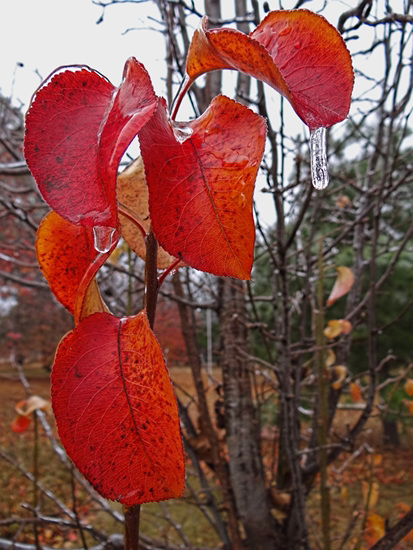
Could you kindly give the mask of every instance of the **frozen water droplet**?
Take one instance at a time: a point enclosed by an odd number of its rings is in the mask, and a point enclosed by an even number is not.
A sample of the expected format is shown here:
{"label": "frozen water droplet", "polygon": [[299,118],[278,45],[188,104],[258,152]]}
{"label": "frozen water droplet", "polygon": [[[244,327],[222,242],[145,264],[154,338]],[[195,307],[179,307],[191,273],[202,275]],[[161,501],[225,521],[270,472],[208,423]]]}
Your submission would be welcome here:
{"label": "frozen water droplet", "polygon": [[180,123],[174,123],[173,129],[175,137],[179,143],[183,143],[185,141],[192,135],[193,131],[193,129],[188,126],[184,125],[180,125]]}
{"label": "frozen water droplet", "polygon": [[311,130],[310,135],[311,170],[312,183],[315,189],[322,190],[326,188],[329,182],[327,158],[326,139],[326,128],[321,127]]}
{"label": "frozen water droplet", "polygon": [[94,247],[97,252],[101,253],[105,253],[109,251],[112,245],[112,240],[115,229],[110,227],[104,226],[93,226],[94,242]]}

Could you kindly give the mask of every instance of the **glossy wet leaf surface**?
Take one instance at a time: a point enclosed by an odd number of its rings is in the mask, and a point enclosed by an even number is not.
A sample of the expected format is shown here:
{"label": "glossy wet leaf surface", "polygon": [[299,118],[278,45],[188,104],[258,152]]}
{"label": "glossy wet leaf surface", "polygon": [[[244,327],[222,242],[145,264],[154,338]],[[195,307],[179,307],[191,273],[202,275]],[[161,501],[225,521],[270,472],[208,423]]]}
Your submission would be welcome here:
{"label": "glossy wet leaf surface", "polygon": [[253,262],[255,229],[252,212],[252,202],[255,180],[264,149],[266,124],[263,119],[242,105],[223,96],[217,96],[201,117],[186,124],[173,125],[168,118],[165,102],[161,100],[154,116],[140,133],[141,148],[149,189],[149,208],[154,231],[159,242],[172,256],[179,257],[192,267],[215,274],[249,279]]}
{"label": "glossy wet leaf surface", "polygon": [[104,313],[97,313],[81,321],[76,329],[67,335],[59,346],[52,372],[52,402],[60,437],[69,455],[81,472],[104,497],[130,505],[182,496],[184,485],[184,460],[176,400],[161,350],[143,312],[134,317],[119,319]]}
{"label": "glossy wet leaf surface", "polygon": [[56,74],[39,89],[34,97],[26,118],[25,151],[26,160],[43,196],[50,206],[63,217],[75,224],[117,228],[116,180],[118,165],[125,150],[141,127],[150,117],[156,105],[156,98],[148,75],[142,64],[131,58],[125,65],[123,82],[117,89],[100,74],[88,68],[69,68]]}
{"label": "glossy wet leaf surface", "polygon": [[349,109],[354,78],[350,55],[340,34],[326,19],[307,10],[282,10],[271,12],[249,36],[232,29],[224,28],[208,30],[206,18],[193,36],[187,60],[187,73],[191,81],[207,71],[222,69],[237,69],[265,82],[277,90],[288,99],[298,115],[311,129],[330,126],[346,118]]}

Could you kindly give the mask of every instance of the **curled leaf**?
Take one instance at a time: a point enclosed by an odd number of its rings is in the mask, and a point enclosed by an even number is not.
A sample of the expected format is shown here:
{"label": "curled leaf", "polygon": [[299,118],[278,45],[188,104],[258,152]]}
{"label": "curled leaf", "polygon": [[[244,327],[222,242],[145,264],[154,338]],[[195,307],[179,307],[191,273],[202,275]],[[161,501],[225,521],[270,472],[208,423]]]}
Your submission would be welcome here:
{"label": "curled leaf", "polygon": [[332,384],[332,388],[335,390],[340,390],[342,386],[345,379],[347,375],[347,369],[345,366],[339,365],[334,367],[334,372],[337,377],[337,378]]}
{"label": "curled leaf", "polygon": [[33,395],[26,400],[21,401],[16,404],[15,409],[18,414],[24,416],[28,416],[36,410],[40,410],[51,413],[51,407],[50,402],[37,395]]}
{"label": "curled leaf", "polygon": [[343,296],[348,293],[354,282],[354,275],[350,268],[344,266],[340,266],[336,268],[338,275],[331,292],[329,297],[327,301],[327,306],[333,305],[337,300]]}
{"label": "curled leaf", "polygon": [[336,356],[333,350],[331,348],[327,350],[327,356],[325,362],[326,367],[328,368],[332,366],[334,364],[336,360]]}
{"label": "curled leaf", "polygon": [[62,72],[56,72],[37,90],[26,117],[25,154],[28,165],[46,202],[65,219],[77,225],[117,228],[116,178],[119,162],[128,145],[150,117],[156,105],[156,98],[148,74],[143,66],[132,57],[126,62],[122,83],[117,89],[100,74],[87,67],[68,67]]}
{"label": "curled leaf", "polygon": [[186,68],[188,77],[188,84],[181,96],[196,78],[207,71],[222,69],[236,69],[265,82],[274,88],[287,98],[300,118],[312,129],[330,126],[344,119],[348,114],[354,78],[350,55],[341,36],[336,29],[321,16],[306,10],[281,10],[270,12],[255,30],[248,36],[239,31],[227,28],[207,29],[207,19],[203,18],[200,26],[195,32],[189,49]]}

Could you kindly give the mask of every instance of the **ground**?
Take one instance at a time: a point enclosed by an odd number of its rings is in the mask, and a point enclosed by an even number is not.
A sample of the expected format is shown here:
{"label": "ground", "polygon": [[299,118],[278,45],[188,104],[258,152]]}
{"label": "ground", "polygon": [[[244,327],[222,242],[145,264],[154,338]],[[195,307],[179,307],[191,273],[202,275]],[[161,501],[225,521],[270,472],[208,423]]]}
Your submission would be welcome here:
{"label": "ground", "polygon": [[[374,423],[370,426],[369,443],[375,453],[362,451],[358,457],[347,453],[329,472],[330,488],[332,500],[332,549],[336,549],[351,520],[354,519],[354,527],[344,548],[353,550],[360,543],[359,548],[368,549],[375,539],[385,528],[385,523],[391,525],[411,507],[413,492],[413,451],[408,437],[402,437],[402,447],[397,450],[382,448],[379,439],[374,433],[378,425]],[[194,498],[189,489],[186,494],[186,501],[168,501],[162,505],[154,504],[144,505],[142,513],[142,531],[148,535],[163,539],[170,538],[177,543],[183,542],[173,524],[181,526],[183,537],[188,537],[194,545],[218,546],[219,541],[197,506],[188,505]],[[28,470],[32,472],[34,432],[32,425],[24,434],[16,434],[11,429],[16,403],[25,397],[24,389],[11,370],[0,366],[0,451]],[[30,518],[31,514],[29,510],[22,508],[22,503],[33,504],[32,483],[23,477],[16,467],[0,457],[0,537],[11,538],[16,534],[17,524],[5,524],[1,521],[13,516]],[[72,486],[71,475],[60,463],[46,438],[41,436],[39,450],[39,478],[42,484],[53,489],[57,497],[72,509]],[[121,531],[121,526],[99,510],[80,486],[75,484],[77,510],[81,518],[101,527],[107,532]],[[82,546],[77,530],[55,526],[48,526],[40,530],[40,542],[47,545],[67,548]],[[319,494],[315,489],[310,496],[308,518],[314,548],[321,548],[320,535]],[[27,370],[32,392],[49,400],[49,383],[48,374],[44,369]],[[185,367],[172,367],[171,373],[179,393],[185,401],[193,391],[190,370]],[[33,542],[33,527],[28,524],[20,533],[18,542]],[[273,449],[276,436],[274,428],[265,426],[265,445]],[[42,495],[42,511],[51,514],[56,513],[56,505]],[[192,491],[200,491],[189,462],[187,470]],[[413,533],[397,547],[401,550],[413,548]],[[212,388],[208,394],[211,407],[216,396]],[[274,514],[280,518],[283,511],[274,509]],[[367,499],[370,503],[368,515],[366,511]],[[275,498],[286,498],[280,492]],[[49,417],[50,422],[54,428],[53,418]],[[170,519],[165,520],[165,510]]]}

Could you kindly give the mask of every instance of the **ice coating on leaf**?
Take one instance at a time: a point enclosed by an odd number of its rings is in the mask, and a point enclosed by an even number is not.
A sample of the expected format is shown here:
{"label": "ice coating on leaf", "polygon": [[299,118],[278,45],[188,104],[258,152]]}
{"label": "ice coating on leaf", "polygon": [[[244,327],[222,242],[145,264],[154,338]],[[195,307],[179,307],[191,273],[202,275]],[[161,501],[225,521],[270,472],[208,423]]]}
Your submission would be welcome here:
{"label": "ice coating on leaf", "polygon": [[311,177],[314,188],[318,190],[324,190],[328,185],[329,181],[327,156],[326,135],[326,130],[323,126],[310,131],[310,144],[311,166]]}
{"label": "ice coating on leaf", "polygon": [[113,241],[113,236],[115,232],[115,228],[108,227],[104,226],[93,226],[94,243],[94,247],[97,252],[101,253],[105,253],[109,251],[112,245]]}
{"label": "ice coating on leaf", "polygon": [[176,140],[180,143],[182,143],[188,139],[193,134],[193,130],[190,126],[183,124],[181,124],[176,122],[173,126],[173,129]]}

